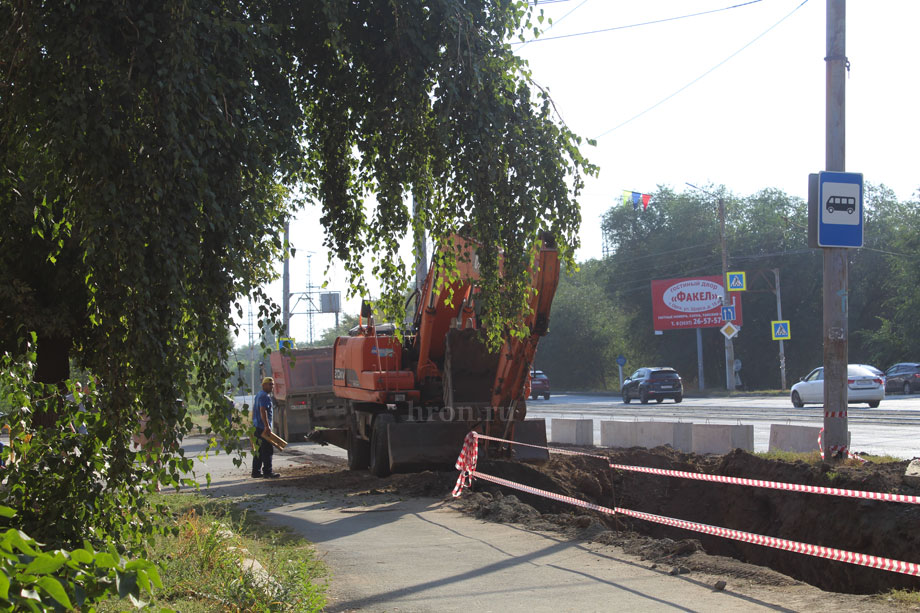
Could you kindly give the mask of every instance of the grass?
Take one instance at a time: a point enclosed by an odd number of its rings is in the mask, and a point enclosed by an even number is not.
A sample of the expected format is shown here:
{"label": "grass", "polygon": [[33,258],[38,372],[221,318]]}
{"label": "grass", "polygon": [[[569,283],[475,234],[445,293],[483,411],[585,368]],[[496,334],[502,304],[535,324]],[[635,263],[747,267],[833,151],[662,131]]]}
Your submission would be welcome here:
{"label": "grass", "polygon": [[[152,606],[190,613],[222,611],[272,612],[276,611],[307,612],[321,611],[325,607],[326,567],[316,559],[312,544],[284,530],[264,527],[251,515],[242,511],[233,503],[196,494],[161,494],[155,500],[167,505],[171,512],[162,519],[172,533],[157,538],[147,549],[147,558],[159,565],[164,588],[156,590]],[[125,601],[111,601],[99,607],[100,611],[124,611]],[[244,560],[256,560],[267,573],[244,571]]]}
{"label": "grass", "polygon": [[[754,455],[769,460],[777,460],[791,462],[800,461],[810,465],[816,465],[820,464],[824,461],[821,455],[817,450],[808,452],[796,452],[776,450],[772,450],[767,452],[755,452]],[[882,456],[866,454],[861,454],[860,457],[870,462],[877,464],[903,462],[903,459],[886,455]],[[855,459],[850,458],[842,462],[842,466],[860,466],[862,463]]]}
{"label": "grass", "polygon": [[920,592],[917,591],[897,589],[899,590],[892,590],[880,596],[883,600],[892,601],[904,605],[913,605],[911,609],[916,610],[920,602]]}

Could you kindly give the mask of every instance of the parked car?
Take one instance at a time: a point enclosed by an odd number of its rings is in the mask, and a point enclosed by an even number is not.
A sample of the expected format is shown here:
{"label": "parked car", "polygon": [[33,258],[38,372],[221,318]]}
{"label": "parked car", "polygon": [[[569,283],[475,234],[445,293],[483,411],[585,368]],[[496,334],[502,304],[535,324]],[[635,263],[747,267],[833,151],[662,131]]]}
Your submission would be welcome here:
{"label": "parked car", "polygon": [[888,368],[885,374],[886,380],[885,387],[886,391],[897,392],[902,392],[906,394],[916,393],[920,386],[920,363],[907,362],[905,363],[898,363]]}
{"label": "parked car", "polygon": [[550,382],[544,372],[540,370],[533,370],[531,373],[531,396],[535,401],[541,394],[546,401],[550,398]]}
{"label": "parked car", "polygon": [[[885,385],[882,377],[873,373],[860,365],[849,364],[847,368],[847,392],[848,404],[867,402],[870,408],[877,408],[885,396]],[[791,399],[793,406],[800,408],[807,404],[824,404],[824,367],[816,368],[799,382],[792,386]]]}
{"label": "parked car", "polygon": [[682,381],[677,371],[669,367],[643,367],[634,372],[624,383],[621,392],[623,402],[627,404],[634,398],[639,400],[642,404],[646,404],[652,399],[661,404],[666,397],[672,399],[677,403],[681,403],[683,395]]}
{"label": "parked car", "polygon": [[886,384],[886,377],[884,372],[876,367],[871,365],[865,364],[858,364],[858,366],[865,368],[874,374],[882,378],[882,383],[884,387]]}

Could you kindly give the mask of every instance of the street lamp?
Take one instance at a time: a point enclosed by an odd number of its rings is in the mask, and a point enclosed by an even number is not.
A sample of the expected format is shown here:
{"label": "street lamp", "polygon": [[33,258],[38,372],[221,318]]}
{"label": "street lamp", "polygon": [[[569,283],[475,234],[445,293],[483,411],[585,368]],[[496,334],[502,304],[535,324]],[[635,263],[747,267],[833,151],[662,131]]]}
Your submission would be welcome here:
{"label": "street lamp", "polygon": [[[725,233],[725,213],[723,197],[712,193],[689,183],[685,183],[690,187],[706,194],[714,198],[718,198],[718,204],[720,227],[720,235],[722,270],[723,298],[723,305],[730,305],[727,277],[727,253]],[[726,380],[726,389],[732,392],[735,388],[734,361],[733,340],[725,336],[725,358]]]}

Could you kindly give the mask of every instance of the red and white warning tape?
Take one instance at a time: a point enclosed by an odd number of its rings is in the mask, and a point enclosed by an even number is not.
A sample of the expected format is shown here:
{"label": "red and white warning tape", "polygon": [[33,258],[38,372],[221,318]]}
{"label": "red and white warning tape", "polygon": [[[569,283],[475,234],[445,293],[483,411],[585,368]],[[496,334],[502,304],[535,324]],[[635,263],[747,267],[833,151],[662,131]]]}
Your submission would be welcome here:
{"label": "red and white warning tape", "polygon": [[[492,440],[501,440],[470,432],[466,438],[456,466],[461,473],[453,493],[454,497],[459,496],[464,488],[469,487],[474,477],[517,490],[611,515],[620,514],[652,522],[711,535],[836,561],[920,577],[920,564],[908,562],[793,541],[683,520],[617,507],[611,508],[587,502],[576,498],[542,490],[483,473],[477,471],[478,451],[477,437]],[[576,452],[569,452],[574,455],[592,455]],[[540,447],[555,452],[561,451],[545,447]],[[644,473],[658,469],[643,469]],[[680,471],[664,471],[676,473]]]}
{"label": "red and white warning tape", "polygon": [[781,490],[788,491],[874,500],[915,504],[920,504],[920,496],[896,494],[835,488],[750,479],[690,472],[615,464],[610,464],[611,468],[622,470],[672,477],[676,477],[704,481]]}
{"label": "red and white warning tape", "polygon": [[[548,450],[553,453],[597,458],[607,462],[610,467],[616,469],[665,476],[745,486],[815,494],[911,504],[920,504],[920,496],[856,490],[761,480],[700,473],[617,464],[612,464],[606,456],[576,451],[517,442],[471,432],[464,443],[464,451],[472,434],[477,438]],[[851,456],[864,462],[866,461],[853,453]]]}
{"label": "red and white warning tape", "polygon": [[[833,456],[839,452],[844,452],[848,458],[857,460],[863,463],[867,463],[867,460],[852,452],[846,446],[832,445],[829,450]],[[821,428],[819,432],[817,441],[818,445],[818,448],[822,455],[824,454],[824,450],[822,440],[824,428]]]}

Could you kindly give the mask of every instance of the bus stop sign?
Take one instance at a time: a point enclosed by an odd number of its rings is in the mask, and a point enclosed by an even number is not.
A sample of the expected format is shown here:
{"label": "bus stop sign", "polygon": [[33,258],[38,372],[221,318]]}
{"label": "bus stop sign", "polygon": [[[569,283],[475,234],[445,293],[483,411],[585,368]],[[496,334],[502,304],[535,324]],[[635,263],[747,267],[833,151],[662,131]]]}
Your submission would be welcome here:
{"label": "bus stop sign", "polygon": [[863,177],[862,173],[849,173],[824,171],[809,177],[809,243],[811,247],[827,247],[858,248],[863,246],[863,224],[864,220]]}

